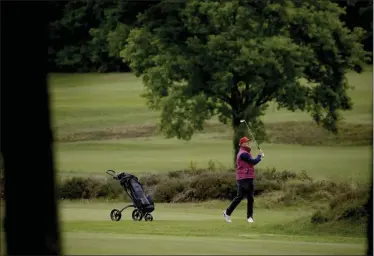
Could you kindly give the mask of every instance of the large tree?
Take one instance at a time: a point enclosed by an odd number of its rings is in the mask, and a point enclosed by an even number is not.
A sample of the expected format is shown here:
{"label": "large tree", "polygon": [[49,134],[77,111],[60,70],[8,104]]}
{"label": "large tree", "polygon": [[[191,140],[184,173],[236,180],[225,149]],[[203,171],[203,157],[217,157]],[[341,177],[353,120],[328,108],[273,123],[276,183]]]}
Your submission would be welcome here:
{"label": "large tree", "polygon": [[51,11],[50,15],[51,21],[49,25],[49,62],[52,71],[62,70],[63,71],[79,71],[83,72],[92,71],[111,71],[128,70],[126,64],[122,62],[119,54],[120,50],[124,47],[126,38],[131,27],[136,21],[136,17],[139,12],[143,12],[160,1],[153,0],[135,1],[111,0],[104,1],[98,0],[74,0],[65,2],[63,1],[50,2]]}
{"label": "large tree", "polygon": [[294,110],[308,111],[316,123],[336,133],[339,111],[352,109],[352,103],[347,94],[348,85],[345,74],[348,69],[361,70],[366,54],[361,43],[365,31],[359,28],[349,30],[338,18],[345,13],[338,5],[327,0],[300,0],[216,1],[189,0],[191,1],[165,1],[149,9],[138,18],[139,26],[130,32],[126,47],[121,53],[122,58],[128,63],[137,76],[142,76],[146,91],[145,95],[150,108],[161,110],[160,129],[168,137],[189,140],[196,130],[203,130],[205,121],[217,116],[222,123],[230,123],[235,132],[233,142],[236,154],[238,139],[245,131],[240,124],[240,119],[246,119],[259,138],[264,129],[261,117],[271,101],[276,101],[279,107]]}

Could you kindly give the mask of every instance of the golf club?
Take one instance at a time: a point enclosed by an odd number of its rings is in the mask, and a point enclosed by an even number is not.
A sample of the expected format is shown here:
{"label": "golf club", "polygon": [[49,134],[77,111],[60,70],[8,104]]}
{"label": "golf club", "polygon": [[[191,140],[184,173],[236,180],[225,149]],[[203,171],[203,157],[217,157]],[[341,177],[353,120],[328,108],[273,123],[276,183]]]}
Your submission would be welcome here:
{"label": "golf club", "polygon": [[241,123],[245,122],[243,123],[245,123],[252,138],[256,144],[259,151],[260,149],[260,148],[251,131],[246,121],[244,120],[240,120]]}

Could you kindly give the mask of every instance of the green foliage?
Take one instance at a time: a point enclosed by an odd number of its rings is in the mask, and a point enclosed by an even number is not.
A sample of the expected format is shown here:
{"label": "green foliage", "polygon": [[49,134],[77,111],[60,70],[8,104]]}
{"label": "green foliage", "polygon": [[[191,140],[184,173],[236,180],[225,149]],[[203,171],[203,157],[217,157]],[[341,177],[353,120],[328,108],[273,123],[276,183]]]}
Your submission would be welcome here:
{"label": "green foliage", "polygon": [[58,197],[61,199],[83,199],[104,198],[113,199],[117,198],[124,193],[122,188],[118,183],[104,180],[100,180],[91,178],[74,177],[63,181],[58,185]]}
{"label": "green foliage", "polygon": [[268,106],[268,101],[275,100],[280,108],[285,108],[293,111],[300,110],[309,112],[317,124],[321,124],[330,131],[336,132],[339,119],[339,111],[351,109],[352,103],[346,93],[348,86],[345,76],[346,69],[360,70],[367,55],[360,42],[364,34],[362,29],[356,28],[350,32],[338,18],[345,12],[341,8],[327,0],[309,1],[298,1],[284,0],[267,2],[255,1],[246,2],[236,1],[220,3],[213,1],[192,1],[180,3],[163,2],[149,9],[139,17],[140,26],[131,30],[126,48],[120,54],[138,76],[142,75],[146,91],[145,96],[151,108],[161,110],[160,130],[168,137],[174,137],[189,140],[194,132],[203,130],[205,120],[217,116],[222,123],[230,122],[235,131],[234,144],[237,150],[237,140],[245,132],[240,126],[239,119],[247,119],[260,142],[265,138],[264,126],[260,118]]}
{"label": "green foliage", "polygon": [[126,45],[126,40],[130,31],[130,26],[120,23],[118,23],[114,30],[108,32],[107,38],[108,48],[108,53],[110,57],[120,57],[120,52]]}
{"label": "green foliage", "polygon": [[127,65],[120,60],[119,52],[125,45],[126,39],[130,29],[136,21],[136,16],[138,12],[142,12],[152,5],[157,4],[157,1],[150,2],[140,1],[94,1],[76,0],[63,3],[52,3],[51,5],[54,16],[58,18],[51,22],[49,28],[50,31],[49,62],[56,70],[81,72],[94,71],[102,72],[113,71],[128,71]]}
{"label": "green foliage", "polygon": [[[126,27],[131,27],[135,24],[138,13],[142,13],[151,7],[159,3],[161,1],[97,1],[75,0],[73,1],[60,1],[50,2],[49,8],[50,17],[55,18],[50,22],[49,33],[50,44],[48,52],[49,54],[49,64],[54,71],[105,71],[127,70],[126,64],[121,63],[118,52],[125,46],[128,31],[118,31]],[[363,28],[367,31],[364,41],[366,51],[372,51],[372,3],[369,1],[356,1],[352,4],[345,1],[336,1],[340,6],[346,8],[347,15],[340,16],[340,20],[344,21],[350,29],[359,26]],[[91,29],[102,30],[102,33],[91,35]],[[214,20],[217,24],[217,28],[221,27],[223,20]],[[161,12],[160,15],[164,16],[171,10],[165,8],[166,12]],[[157,15],[151,18],[157,23]],[[97,44],[98,40],[104,43]]]}

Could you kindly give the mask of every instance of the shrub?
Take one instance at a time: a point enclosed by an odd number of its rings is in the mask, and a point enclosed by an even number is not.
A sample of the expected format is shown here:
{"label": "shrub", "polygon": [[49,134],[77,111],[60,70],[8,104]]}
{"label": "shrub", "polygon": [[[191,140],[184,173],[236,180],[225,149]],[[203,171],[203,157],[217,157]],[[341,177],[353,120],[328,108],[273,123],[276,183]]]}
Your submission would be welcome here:
{"label": "shrub", "polygon": [[278,181],[262,179],[260,180],[255,182],[255,189],[254,193],[256,196],[268,192],[274,191],[281,190],[282,186],[282,184]]}
{"label": "shrub", "polygon": [[320,210],[314,213],[311,219],[311,223],[321,223],[331,221],[353,221],[355,222],[365,220],[368,215],[368,209],[367,207],[369,192],[366,188],[361,187],[357,189],[355,188],[346,189],[345,193],[338,194],[331,199],[327,208],[322,211]]}
{"label": "shrub", "polygon": [[107,198],[112,199],[116,198],[122,194],[123,190],[118,183],[110,182],[105,180],[101,180],[90,178],[74,177],[70,179],[67,179],[60,183],[58,192],[58,196],[63,199],[82,199],[103,198]]}
{"label": "shrub", "polygon": [[[286,170],[279,172],[273,169],[258,170],[255,185],[255,195],[261,196],[261,204],[267,207],[273,207],[279,205],[292,205],[301,204],[316,205],[326,201],[328,208],[316,212],[310,220],[314,223],[321,223],[332,220],[349,219],[359,219],[368,214],[363,206],[366,197],[362,196],[368,191],[355,188],[348,184],[330,181],[315,181],[304,172],[299,174]],[[237,193],[237,188],[234,169],[218,170],[211,163],[209,169],[194,168],[163,173],[145,173],[138,176],[140,181],[144,186],[145,192],[151,195],[157,203],[208,201],[206,200],[232,200]],[[60,198],[73,199],[107,198],[112,199],[122,198],[129,199],[118,181],[101,179],[85,178],[74,177],[63,181],[58,184]]]}
{"label": "shrub", "polygon": [[155,201],[162,202],[168,202],[166,203],[172,202],[174,197],[183,191],[185,188],[183,183],[177,179],[165,179],[164,182],[160,183],[156,188],[153,195],[152,195]]}
{"label": "shrub", "polygon": [[329,220],[325,215],[322,210],[318,210],[312,215],[311,220],[311,222],[317,224],[324,223],[328,221]]}
{"label": "shrub", "polygon": [[191,188],[194,193],[195,199],[201,201],[219,199],[232,199],[236,193],[235,179],[232,174],[227,172],[219,173],[214,173],[205,173],[201,175],[193,177],[189,183],[189,187]]}
{"label": "shrub", "polygon": [[258,171],[257,180],[260,180],[264,178],[268,180],[279,181],[277,182],[285,181],[297,178],[297,174],[294,172],[292,172],[285,170],[281,172],[277,172],[275,168],[273,168],[271,169],[261,170],[261,169]]}
{"label": "shrub", "polygon": [[140,182],[141,181],[143,185],[150,187],[159,184],[164,177],[164,175],[162,174],[147,173],[139,177]]}
{"label": "shrub", "polygon": [[[233,199],[237,192],[237,187],[235,179],[235,171],[231,169],[217,171],[211,163],[210,168],[206,170],[194,167],[189,170],[182,170],[170,172],[163,174],[147,174],[142,176],[141,181],[147,186],[153,186],[152,193],[160,202],[177,202],[196,201]],[[298,178],[296,173],[288,171],[278,172],[275,169],[259,170],[255,183],[255,195],[259,195],[266,192],[274,191],[278,191],[282,189],[286,181]]]}

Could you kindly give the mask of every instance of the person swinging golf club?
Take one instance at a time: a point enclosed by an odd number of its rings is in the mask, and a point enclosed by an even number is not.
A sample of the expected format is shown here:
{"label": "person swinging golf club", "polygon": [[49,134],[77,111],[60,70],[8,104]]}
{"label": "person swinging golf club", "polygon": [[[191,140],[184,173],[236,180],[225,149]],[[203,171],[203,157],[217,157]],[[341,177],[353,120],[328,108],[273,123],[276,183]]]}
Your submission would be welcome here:
{"label": "person swinging golf club", "polygon": [[250,223],[254,222],[253,217],[254,186],[255,172],[254,166],[260,162],[264,156],[264,154],[261,149],[258,148],[260,152],[256,158],[252,158],[251,153],[251,145],[250,140],[246,137],[242,137],[239,141],[240,148],[237,155],[236,164],[237,195],[228,207],[223,213],[224,218],[227,222],[231,223],[231,214],[239,204],[246,195],[247,199],[247,219]]}

